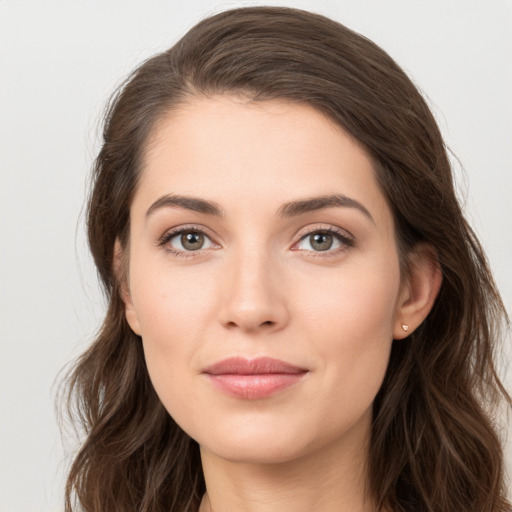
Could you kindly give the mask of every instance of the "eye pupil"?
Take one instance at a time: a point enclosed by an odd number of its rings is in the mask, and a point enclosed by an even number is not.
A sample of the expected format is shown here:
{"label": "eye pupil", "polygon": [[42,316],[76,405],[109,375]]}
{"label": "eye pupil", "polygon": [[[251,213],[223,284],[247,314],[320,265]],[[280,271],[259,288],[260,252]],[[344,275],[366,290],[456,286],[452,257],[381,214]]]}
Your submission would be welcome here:
{"label": "eye pupil", "polygon": [[181,243],[184,248],[192,251],[196,250],[201,249],[204,243],[204,236],[202,233],[194,232],[189,232],[181,234]]}
{"label": "eye pupil", "polygon": [[324,251],[330,249],[333,243],[333,236],[327,233],[317,233],[311,236],[311,247],[316,250],[320,251]]}

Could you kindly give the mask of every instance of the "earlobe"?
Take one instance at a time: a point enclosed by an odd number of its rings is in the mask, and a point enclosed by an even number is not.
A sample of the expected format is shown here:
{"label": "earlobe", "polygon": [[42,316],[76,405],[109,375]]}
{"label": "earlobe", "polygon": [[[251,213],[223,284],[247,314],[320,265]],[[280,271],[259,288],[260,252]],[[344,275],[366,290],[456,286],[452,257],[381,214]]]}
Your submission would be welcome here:
{"label": "earlobe", "polygon": [[420,244],[409,257],[409,273],[398,302],[393,335],[394,339],[402,339],[407,337],[423,322],[430,312],[438,295],[442,282],[442,274],[435,249],[427,244]]}
{"label": "earlobe", "polygon": [[141,336],[139,321],[133,302],[129,287],[128,278],[128,263],[125,250],[122,247],[120,242],[117,238],[114,247],[114,253],[113,262],[114,270],[118,284],[118,288],[120,296],[124,304],[125,314],[126,319],[130,327],[134,333]]}

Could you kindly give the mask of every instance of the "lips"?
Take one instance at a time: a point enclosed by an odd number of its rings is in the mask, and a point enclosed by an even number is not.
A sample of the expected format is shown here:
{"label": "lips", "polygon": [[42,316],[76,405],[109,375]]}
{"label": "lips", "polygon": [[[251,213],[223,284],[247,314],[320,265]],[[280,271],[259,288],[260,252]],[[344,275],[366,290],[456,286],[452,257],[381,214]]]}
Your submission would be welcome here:
{"label": "lips", "polygon": [[273,358],[263,357],[252,360],[248,360],[240,357],[232,357],[214,364],[205,369],[204,373],[213,375],[232,374],[248,375],[263,374],[292,374],[305,372],[306,370],[290,364]]}
{"label": "lips", "polygon": [[308,370],[277,359],[265,357],[249,360],[239,357],[234,357],[223,360],[206,368],[203,372],[215,388],[228,395],[246,399],[259,399],[271,396],[301,381],[308,372]]}

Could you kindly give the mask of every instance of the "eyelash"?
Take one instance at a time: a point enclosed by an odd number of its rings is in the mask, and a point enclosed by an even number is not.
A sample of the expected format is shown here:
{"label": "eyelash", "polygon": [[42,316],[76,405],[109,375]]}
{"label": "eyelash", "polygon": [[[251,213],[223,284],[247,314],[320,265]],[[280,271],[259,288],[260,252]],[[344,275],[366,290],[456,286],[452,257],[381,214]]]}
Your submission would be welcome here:
{"label": "eyelash", "polygon": [[[306,239],[306,238],[315,234],[330,234],[340,242],[342,246],[334,250],[318,251],[308,251],[312,257],[330,257],[335,256],[354,246],[354,241],[353,237],[345,232],[333,227],[326,228],[317,228],[306,232],[301,235],[298,241],[295,245]],[[183,251],[172,248],[168,245],[171,240],[177,236],[187,232],[200,233],[211,239],[204,229],[197,226],[183,226],[167,232],[159,239],[158,246],[164,247],[166,251],[177,257],[186,259],[196,257],[200,255],[201,249],[194,251]]]}

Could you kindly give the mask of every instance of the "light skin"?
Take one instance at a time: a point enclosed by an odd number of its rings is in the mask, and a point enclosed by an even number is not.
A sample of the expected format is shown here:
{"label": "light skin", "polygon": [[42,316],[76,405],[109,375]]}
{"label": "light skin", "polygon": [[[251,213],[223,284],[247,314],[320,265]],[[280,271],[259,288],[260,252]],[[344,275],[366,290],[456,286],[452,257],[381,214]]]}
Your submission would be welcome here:
{"label": "light skin", "polygon": [[[128,273],[124,287],[127,320],[134,332],[141,336],[150,377],[163,404],[179,425],[199,443],[207,490],[199,511],[288,512],[371,511],[375,506],[364,492],[372,404],[384,377],[393,339],[404,339],[422,322],[430,310],[442,280],[431,249],[423,245],[416,250],[407,279],[401,278],[393,218],[388,204],[377,183],[372,162],[365,150],[339,127],[310,106],[282,101],[254,102],[230,95],[210,98],[194,98],[168,114],[154,129],[147,145],[141,178],[131,206]],[[275,358],[305,369],[304,376],[291,386],[258,400],[232,396],[214,387],[203,369],[231,356]],[[116,258],[120,263],[122,250],[117,243]]]}

